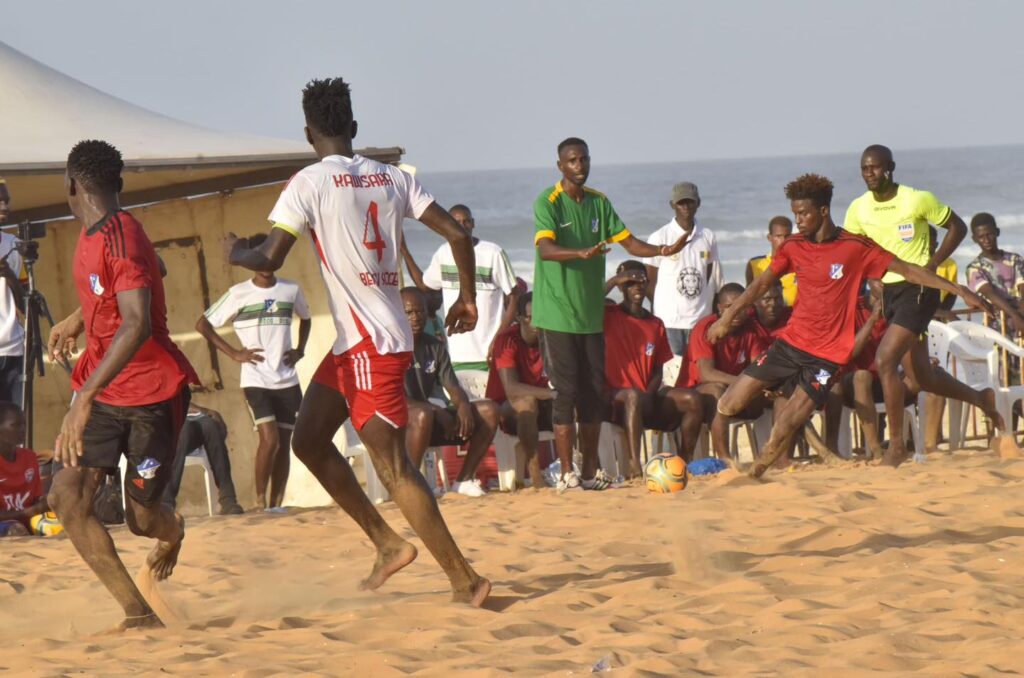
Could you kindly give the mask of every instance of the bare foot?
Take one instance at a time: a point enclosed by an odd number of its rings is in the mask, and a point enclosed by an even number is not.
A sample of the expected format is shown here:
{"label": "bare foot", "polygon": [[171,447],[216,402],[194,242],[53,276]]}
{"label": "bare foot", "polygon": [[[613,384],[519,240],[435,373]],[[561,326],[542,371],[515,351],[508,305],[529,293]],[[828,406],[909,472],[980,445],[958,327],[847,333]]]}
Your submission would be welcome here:
{"label": "bare foot", "polygon": [[488,579],[480,577],[471,588],[464,591],[453,591],[452,601],[457,602],[464,602],[474,607],[481,607],[483,603],[487,598],[491,591],[492,586]]}
{"label": "bare foot", "polygon": [[1005,423],[1003,419],[996,408],[996,395],[994,390],[989,387],[981,391],[982,403],[981,408],[986,416],[992,419],[994,427],[998,432],[1005,432]]}
{"label": "bare foot", "polygon": [[175,516],[180,529],[180,538],[175,542],[159,541],[147,558],[147,563],[155,581],[161,581],[171,576],[176,565],[178,557],[185,534],[183,517],[176,512]]}
{"label": "bare foot", "polygon": [[896,468],[906,461],[907,455],[905,450],[896,448],[896,446],[890,445],[884,454],[882,464]]}
{"label": "bare foot", "polygon": [[126,617],[117,627],[116,631],[126,631],[131,629],[144,628],[164,628],[164,624],[154,612],[147,615]]}
{"label": "bare foot", "polygon": [[767,470],[769,468],[765,464],[758,462],[754,464],[749,473],[749,477],[756,479],[760,478]]}
{"label": "bare foot", "polygon": [[403,541],[401,545],[394,549],[378,552],[377,559],[369,577],[361,582],[359,588],[363,590],[375,590],[385,583],[389,577],[414,561],[418,554],[417,550],[411,543]]}

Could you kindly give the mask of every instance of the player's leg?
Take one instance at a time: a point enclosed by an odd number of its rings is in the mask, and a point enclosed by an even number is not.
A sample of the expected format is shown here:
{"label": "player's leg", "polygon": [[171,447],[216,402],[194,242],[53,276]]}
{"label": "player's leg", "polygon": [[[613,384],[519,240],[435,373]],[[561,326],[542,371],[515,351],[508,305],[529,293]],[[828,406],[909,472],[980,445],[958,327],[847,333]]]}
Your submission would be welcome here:
{"label": "player's leg", "polygon": [[694,390],[679,388],[672,388],[659,394],[658,406],[661,412],[660,417],[662,422],[669,422],[680,421],[679,428],[680,443],[679,448],[680,455],[688,461],[692,460],[698,441],[705,416],[703,398]]}
{"label": "player's leg", "polygon": [[625,433],[630,462],[630,477],[634,478],[643,475],[640,466],[640,456],[641,438],[643,431],[642,393],[637,389],[631,389],[627,388],[616,391],[613,396],[613,406],[621,416],[621,421]]}
{"label": "player's leg", "polygon": [[992,387],[977,391],[956,379],[946,371],[932,365],[925,342],[921,340],[911,346],[909,353],[904,359],[903,364],[907,387],[910,392],[918,392],[923,391],[944,397],[963,401],[981,409],[984,414],[992,420],[995,428],[1001,431],[1007,430],[996,406],[996,395]]}
{"label": "player's leg", "polygon": [[518,397],[510,400],[503,404],[502,409],[503,418],[511,421],[517,436],[517,459],[526,459],[526,469],[531,480],[532,487],[536,490],[548,486],[542,475],[537,452],[539,437],[539,403],[537,399],[532,397]]}
{"label": "player's leg", "polygon": [[936,451],[941,438],[942,422],[947,400],[943,397],[932,393],[926,393],[925,400],[925,418],[924,445],[926,451]]}
{"label": "player's leg", "polygon": [[226,443],[225,433],[212,417],[205,416],[186,421],[182,436],[192,424],[194,429],[198,429],[199,435],[183,443],[179,440],[179,451],[186,446],[190,451],[201,445],[205,449],[219,494],[220,513],[224,515],[231,514],[239,514],[243,511],[237,500],[237,496],[231,473],[230,459]]}
{"label": "player's leg", "polygon": [[866,370],[858,370],[844,377],[844,393],[847,389],[852,391],[852,403],[859,419],[864,439],[867,456],[873,459],[881,459],[882,451],[879,433],[878,417],[875,404],[876,387],[877,383],[873,374]]}
{"label": "player's leg", "polygon": [[730,417],[721,414],[718,408],[720,400],[727,390],[727,385],[719,383],[706,383],[698,385],[697,390],[702,398],[705,421],[708,425],[711,442],[711,448],[714,456],[721,459],[729,459],[728,438],[728,427]]}
{"label": "player's leg", "polygon": [[[199,419],[186,419],[179,434],[177,446],[169,480],[163,496],[164,503],[172,507],[176,507],[176,499],[179,492],[187,455],[198,446],[204,444]],[[200,419],[209,419],[209,417],[203,417]]]}
{"label": "player's leg", "polygon": [[580,369],[578,352],[574,339],[575,335],[547,330],[541,330],[541,344],[544,366],[552,388],[557,392],[553,402],[553,428],[555,447],[562,471],[562,478],[565,482],[565,489],[578,488],[579,480],[573,472],[572,460],[575,434],[574,419],[574,411],[579,392]]}
{"label": "player's leg", "polygon": [[782,454],[792,446],[792,441],[816,409],[817,405],[803,388],[797,388],[774,422],[769,440],[763,447],[760,456],[756,461],[750,475],[754,477],[760,477],[776,460]]}
{"label": "player's leg", "polygon": [[474,419],[474,431],[469,441],[467,455],[456,479],[456,483],[470,481],[475,477],[478,466],[485,456],[493,441],[499,424],[499,410],[497,404],[490,400],[477,400],[472,403]]}
{"label": "player's leg", "polygon": [[426,450],[430,445],[430,441],[434,434],[434,428],[435,418],[434,413],[435,407],[429,403],[409,400],[408,405],[408,424],[406,428],[406,447],[411,462],[414,468],[419,469]]}
{"label": "player's leg", "polygon": [[599,447],[601,426],[606,417],[607,402],[605,394],[605,349],[603,332],[594,334],[576,335],[578,350],[578,376],[579,392],[575,404],[576,418],[579,423],[579,445],[582,458],[581,478],[584,489],[604,490],[609,486],[609,479],[603,474],[596,474],[600,470]]}

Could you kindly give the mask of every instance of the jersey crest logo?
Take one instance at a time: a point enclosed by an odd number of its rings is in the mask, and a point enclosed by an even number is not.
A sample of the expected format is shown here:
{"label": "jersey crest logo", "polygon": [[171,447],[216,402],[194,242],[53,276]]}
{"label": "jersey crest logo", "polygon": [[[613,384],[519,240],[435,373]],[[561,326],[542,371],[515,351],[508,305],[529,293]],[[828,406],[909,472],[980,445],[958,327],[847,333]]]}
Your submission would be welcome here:
{"label": "jersey crest logo", "polygon": [[24,475],[26,483],[31,483],[35,476],[35,470],[31,468],[26,470]]}
{"label": "jersey crest logo", "polygon": [[898,234],[902,241],[907,242],[911,242],[914,237],[915,231],[913,222],[906,224],[902,224],[898,226]]}
{"label": "jersey crest logo", "polygon": [[746,362],[746,358],[747,358],[745,351],[741,350],[738,355],[737,358],[737,362],[741,363]]}
{"label": "jersey crest logo", "polygon": [[831,265],[829,277],[834,280],[838,280],[842,278],[844,274],[843,270],[844,264],[835,264],[835,263]]}
{"label": "jersey crest logo", "polygon": [[141,463],[136,466],[136,469],[142,479],[149,480],[154,479],[157,471],[162,464],[153,458],[147,456]]}
{"label": "jersey crest logo", "polygon": [[264,313],[271,313],[276,311],[276,299],[264,299]]}
{"label": "jersey crest logo", "polygon": [[436,370],[435,360],[430,360],[426,362],[424,368],[424,372],[428,374],[433,374]]}
{"label": "jersey crest logo", "polygon": [[652,342],[648,342],[645,347],[645,356],[652,356],[654,352],[655,346]]}
{"label": "jersey crest logo", "polygon": [[828,371],[824,369],[820,369],[815,376],[815,380],[822,386],[827,385],[832,376]]}
{"label": "jersey crest logo", "polygon": [[599,229],[599,219],[595,218],[592,221],[592,232],[594,233],[598,233]]}
{"label": "jersey crest logo", "polygon": [[96,296],[104,294],[105,289],[100,282],[100,278],[98,274],[90,274],[89,279],[90,284],[90,288]]}

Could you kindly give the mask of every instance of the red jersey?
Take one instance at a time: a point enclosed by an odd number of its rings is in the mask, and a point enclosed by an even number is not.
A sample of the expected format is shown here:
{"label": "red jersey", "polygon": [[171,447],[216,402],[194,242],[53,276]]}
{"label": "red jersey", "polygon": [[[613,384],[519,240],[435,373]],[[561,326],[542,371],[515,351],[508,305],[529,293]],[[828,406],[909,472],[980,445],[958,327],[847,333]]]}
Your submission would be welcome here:
{"label": "red jersey", "polygon": [[86,337],[86,347],[73,372],[72,386],[77,391],[101,362],[122,322],[117,303],[117,293],[147,287],[151,292],[150,313],[151,335],[121,371],[96,398],[100,402],[117,406],[138,406],[162,402],[175,396],[186,383],[199,383],[193,368],[170,338],[167,326],[167,314],[162,277],[155,249],[140,224],[127,211],[114,211],[99,223],[82,230],[74,254],[73,275],[82,310]]}
{"label": "red jersey", "polygon": [[526,385],[547,388],[549,384],[544,368],[539,344],[530,347],[522,338],[518,323],[514,323],[506,330],[497,336],[494,344],[493,363],[490,369],[485,397],[501,404],[507,399],[498,371],[502,369],[515,369],[520,382]]}
{"label": "red jersey", "polygon": [[769,343],[779,336],[790,320],[792,313],[792,307],[786,307],[781,310],[781,316],[778,323],[773,328],[768,328],[763,325],[755,313],[755,320],[758,330]]}
{"label": "red jersey", "polygon": [[43,495],[39,466],[35,453],[30,450],[18,447],[15,451],[15,460],[11,463],[0,454],[0,511],[21,511],[33,505]]}
{"label": "red jersey", "polygon": [[[859,355],[848,366],[853,369],[870,371],[873,375],[878,375],[876,360],[877,349],[888,327],[886,321],[881,317],[875,322],[867,342]],[[855,333],[860,330],[870,317],[872,309],[860,297],[856,310]]]}
{"label": "red jersey", "polygon": [[770,263],[771,270],[778,277],[795,272],[800,283],[800,296],[790,321],[779,337],[795,348],[839,365],[849,362],[854,342],[856,308],[865,279],[881,279],[894,258],[893,254],[883,249],[867,238],[838,230],[832,239],[818,243],[800,236],[791,236],[784,241]]}
{"label": "red jersey", "polygon": [[668,341],[664,323],[658,318],[649,314],[645,319],[632,316],[618,305],[605,307],[604,324],[606,384],[609,389],[616,390],[628,388],[646,390],[655,371],[674,356]]}
{"label": "red jersey", "polygon": [[715,368],[732,375],[739,375],[755,358],[766,350],[771,342],[761,331],[755,318],[751,318],[733,334],[728,335],[712,346],[706,336],[708,328],[720,317],[715,313],[699,320],[691,332],[684,361],[675,385],[679,387],[692,388],[702,383],[698,363],[700,359],[713,359]]}

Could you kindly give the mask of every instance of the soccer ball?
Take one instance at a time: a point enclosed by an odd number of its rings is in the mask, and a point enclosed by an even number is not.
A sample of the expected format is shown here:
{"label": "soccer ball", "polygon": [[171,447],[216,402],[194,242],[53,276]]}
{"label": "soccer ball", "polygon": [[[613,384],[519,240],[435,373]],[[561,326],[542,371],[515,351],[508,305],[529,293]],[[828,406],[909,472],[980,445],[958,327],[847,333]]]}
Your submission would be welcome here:
{"label": "soccer ball", "polygon": [[51,511],[34,516],[30,520],[30,525],[33,533],[40,536],[54,536],[60,534],[64,529],[55,513]]}
{"label": "soccer ball", "polygon": [[676,492],[685,489],[688,479],[686,463],[684,459],[672,453],[664,452],[649,459],[645,466],[644,472],[646,484],[649,491],[663,494]]}

